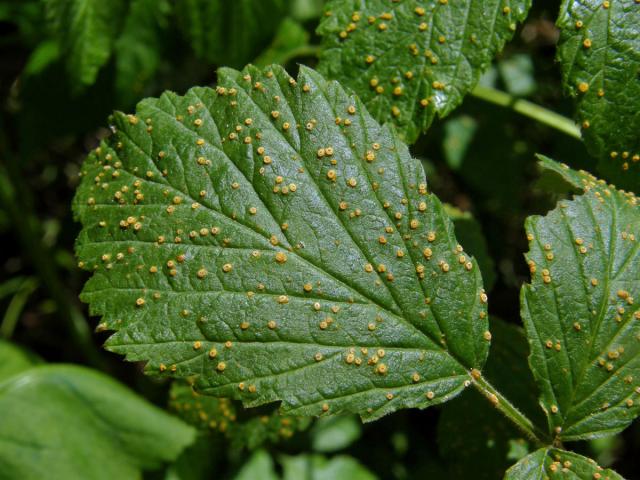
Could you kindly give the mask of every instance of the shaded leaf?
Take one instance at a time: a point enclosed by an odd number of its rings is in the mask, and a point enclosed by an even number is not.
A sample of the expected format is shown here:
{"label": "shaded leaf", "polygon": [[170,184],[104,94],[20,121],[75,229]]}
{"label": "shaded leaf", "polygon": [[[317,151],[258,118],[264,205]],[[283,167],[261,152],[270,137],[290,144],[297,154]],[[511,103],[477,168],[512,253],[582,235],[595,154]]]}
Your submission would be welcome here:
{"label": "shaded leaf", "polygon": [[486,302],[478,267],[456,242],[452,225],[435,195],[428,193],[422,168],[389,127],[379,127],[357,99],[304,66],[296,81],[278,66],[263,72],[250,66],[244,73],[221,68],[218,89],[193,88],[183,98],[171,93],[139,103],[137,115],[114,114],[114,135],[85,161],[74,210],[84,227],[76,244],[81,266],[94,272],[82,295],[94,314],[104,316],[100,328],[119,330],[107,342],[107,349],[147,362],[146,371],[160,376],[197,377],[197,387],[207,394],[232,397],[252,406],[282,400],[283,411],[300,416],[353,412],[371,420],[404,407],[425,407],[448,399],[470,384],[470,368],[482,368],[488,349]]}
{"label": "shaded leaf", "polygon": [[0,339],[0,382],[16,374],[26,370],[41,362],[36,356],[11,343],[8,341]]}
{"label": "shaded leaf", "polygon": [[266,442],[276,443],[281,440],[291,438],[296,431],[306,430],[312,420],[308,417],[300,417],[281,415],[275,409],[245,410],[235,402],[225,398],[218,398],[197,393],[188,383],[175,381],[172,386],[170,396],[170,408],[186,421],[202,430],[222,433],[230,442],[229,449],[235,452],[244,448],[254,449]]}
{"label": "shaded leaf", "polygon": [[378,478],[351,456],[339,455],[328,459],[320,455],[300,455],[295,457],[285,456],[280,457],[283,465],[283,480],[298,480],[303,478],[310,480],[374,480]]}
{"label": "shaded leaf", "polygon": [[640,20],[640,4],[632,0],[604,2],[597,0],[563,0],[557,23],[561,33],[558,49],[558,59],[561,64],[565,91],[570,95],[577,98],[577,115],[587,147],[599,159],[603,174],[620,186],[638,191],[640,186],[640,86],[638,75],[640,68],[640,36],[637,31]]}
{"label": "shaded leaf", "polygon": [[249,461],[245,464],[234,478],[234,480],[253,480],[257,479],[272,480],[277,480],[278,477],[274,469],[273,461],[270,455],[265,450],[258,450],[250,457]]}
{"label": "shaded leaf", "polygon": [[401,137],[411,143],[429,126],[437,114],[443,118],[460,104],[464,96],[474,87],[483,71],[489,66],[494,56],[512,36],[518,23],[526,17],[530,4],[530,0],[485,1],[477,0],[428,2],[417,0],[390,2],[386,0],[335,0],[328,3],[318,31],[324,38],[319,70],[330,77],[337,79],[360,95],[375,118],[382,122],[391,121],[398,127]]}
{"label": "shaded leaf", "polygon": [[94,83],[99,70],[107,61],[111,55],[116,36],[120,27],[120,23],[124,9],[124,2],[120,0],[107,2],[100,0],[44,0],[48,20],[55,35],[60,41],[62,54],[66,60],[67,70],[75,88],[79,90]]}
{"label": "shaded leaf", "polygon": [[346,448],[361,437],[362,430],[361,425],[355,416],[335,416],[319,419],[311,432],[312,446],[313,450],[319,452],[334,452]]}
{"label": "shaded leaf", "polygon": [[[527,331],[531,348],[530,364],[542,393],[541,403],[547,415],[550,431],[562,440],[575,440],[616,433],[624,428],[637,416],[639,409],[640,350],[637,339],[640,334],[640,310],[636,302],[640,297],[640,253],[638,238],[640,234],[640,212],[637,199],[631,194],[625,194],[585,173],[570,172],[566,166],[550,168],[567,170],[566,178],[585,189],[583,194],[559,203],[557,208],[544,217],[534,216],[527,219],[526,228],[531,250],[526,256],[532,275],[531,283],[523,286],[521,293],[521,312]],[[543,168],[552,163],[544,159]]]}
{"label": "shaded leaf", "polygon": [[287,15],[290,5],[290,0],[235,0],[231,2],[223,0],[178,0],[175,4],[176,13],[183,32],[198,56],[217,65],[225,65],[233,67],[240,67],[251,61],[270,41],[276,32],[280,22]]}
{"label": "shaded leaf", "polygon": [[553,448],[542,448],[524,458],[508,470],[505,476],[505,480],[545,480],[549,478],[558,478],[580,480],[590,480],[594,479],[609,480],[622,480],[621,476],[609,469],[602,469],[593,460],[575,453]]}
{"label": "shaded leaf", "polygon": [[194,438],[194,430],[150,404],[107,376],[84,367],[57,365],[35,367],[0,383],[0,412],[12,412],[0,421],[0,470],[5,478],[36,479],[61,479],[80,478],[103,479],[139,479],[142,470],[155,469],[164,462],[175,459]]}

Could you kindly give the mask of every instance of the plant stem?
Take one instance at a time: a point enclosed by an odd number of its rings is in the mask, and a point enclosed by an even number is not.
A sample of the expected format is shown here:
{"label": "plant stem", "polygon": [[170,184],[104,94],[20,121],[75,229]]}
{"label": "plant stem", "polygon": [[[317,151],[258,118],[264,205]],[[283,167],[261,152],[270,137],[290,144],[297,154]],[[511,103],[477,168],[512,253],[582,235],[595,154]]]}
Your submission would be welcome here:
{"label": "plant stem", "polygon": [[571,119],[526,100],[517,98],[505,92],[488,87],[478,85],[470,92],[475,97],[497,105],[512,109],[516,112],[549,126],[570,136],[577,139],[581,139],[581,134],[579,129]]}
{"label": "plant stem", "polygon": [[473,383],[477,390],[485,396],[492,404],[496,408],[510,420],[538,446],[543,446],[551,444],[551,440],[549,439],[548,435],[535,426],[531,420],[519,410],[505,397],[490,384],[484,377],[480,376],[476,379],[474,375]]}

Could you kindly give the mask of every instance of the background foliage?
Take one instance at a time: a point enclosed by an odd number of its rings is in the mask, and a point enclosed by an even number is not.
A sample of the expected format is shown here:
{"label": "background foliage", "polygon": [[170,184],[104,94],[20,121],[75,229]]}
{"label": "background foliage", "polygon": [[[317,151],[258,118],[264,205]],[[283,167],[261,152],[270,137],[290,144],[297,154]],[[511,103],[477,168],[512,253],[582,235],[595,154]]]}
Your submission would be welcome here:
{"label": "background foliage", "polygon": [[[113,109],[132,111],[137,101],[168,89],[183,95],[192,85],[215,85],[217,66],[279,63],[295,74],[300,62],[316,68],[320,37],[315,33],[322,15],[322,0],[237,1],[232,8],[201,0],[112,0],[4,0],[0,2],[0,240],[5,247],[0,270],[0,335],[7,341],[0,342],[0,381],[20,376],[29,379],[28,388],[53,388],[44,379],[74,375],[67,391],[48,393],[66,404],[84,401],[87,435],[93,427],[110,428],[112,420],[148,415],[166,446],[120,462],[126,470],[112,473],[133,478],[143,469],[148,478],[187,479],[218,478],[383,478],[402,479],[465,474],[478,456],[487,464],[472,471],[481,478],[497,478],[508,466],[527,455],[551,459],[554,452],[539,451],[493,411],[472,413],[464,404],[476,401],[470,392],[438,409],[402,411],[365,426],[351,416],[313,422],[274,416],[271,407],[248,412],[230,401],[207,406],[184,385],[143,376],[142,371],[101,349],[107,335],[91,333],[97,324],[77,298],[88,275],[78,270],[72,248],[80,227],[72,219],[70,206],[83,157],[109,134],[104,122]],[[612,131],[637,149],[637,121],[585,137],[589,153],[580,140],[520,115],[513,110],[470,96],[444,119],[435,118],[435,111],[420,121],[433,124],[410,150],[425,168],[431,191],[436,192],[455,223],[458,240],[477,258],[490,299],[489,311],[495,336],[486,375],[517,400],[527,368],[517,363],[528,355],[519,325],[519,290],[530,274],[522,253],[529,249],[523,226],[525,217],[548,212],[562,195],[552,196],[539,190],[535,153],[540,152],[613,181],[626,181],[601,144]],[[585,14],[549,0],[534,3],[526,20],[515,28],[513,39],[490,66],[488,61],[479,85],[503,90],[515,99],[527,99],[571,118],[575,105],[562,91],[580,95],[580,56],[576,68],[566,69],[572,49],[586,56],[575,36],[575,16]],[[571,448],[630,479],[640,476],[635,460],[640,432],[637,423],[614,437],[571,443]],[[110,417],[107,402],[91,410],[85,403],[106,390],[113,395],[136,396],[131,411]],[[596,104],[598,88],[595,84],[578,101],[578,118],[582,124],[584,114],[607,123],[612,112]],[[14,391],[0,385],[0,405],[24,405],[30,391]],[[478,439],[476,457],[460,455],[460,433]],[[30,478],[0,463],[0,478]],[[600,14],[593,17],[594,50],[601,38]],[[178,423],[152,406],[168,408],[186,423]],[[632,32],[610,39],[622,50]],[[2,418],[2,435],[15,435],[16,430]],[[475,424],[471,430],[460,424],[461,413]],[[142,449],[145,429],[131,442]],[[180,432],[162,438],[164,427]],[[114,446],[94,444],[104,454]],[[55,424],[44,430],[56,439]],[[560,38],[562,46],[556,63],[556,43]],[[616,161],[620,163],[625,146],[621,144]],[[561,10],[560,30],[553,25]],[[42,412],[45,428],[51,414]],[[68,448],[87,447],[79,441]],[[514,372],[500,371],[507,364]]]}

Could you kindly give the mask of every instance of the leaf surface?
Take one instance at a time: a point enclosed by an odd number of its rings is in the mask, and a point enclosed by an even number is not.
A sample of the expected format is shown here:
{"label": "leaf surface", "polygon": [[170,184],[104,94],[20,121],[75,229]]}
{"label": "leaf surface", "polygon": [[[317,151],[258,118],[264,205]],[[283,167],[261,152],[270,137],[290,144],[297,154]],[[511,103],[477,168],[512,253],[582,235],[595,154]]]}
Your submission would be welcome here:
{"label": "leaf surface", "polygon": [[194,87],[183,98],[171,93],[139,103],[137,115],[114,114],[114,135],[85,161],[74,210],[83,227],[76,246],[81,266],[94,272],[82,295],[94,314],[104,316],[100,328],[117,330],[106,346],[132,360],[147,360],[146,372],[177,377],[197,376],[197,388],[208,394],[240,399],[249,407],[280,400],[285,411],[298,415],[352,412],[371,420],[401,408],[424,407],[450,398],[469,384],[471,368],[482,368],[488,349],[486,302],[478,266],[455,241],[452,224],[438,199],[427,191],[423,169],[391,130],[375,122],[358,99],[304,66],[296,81],[278,66],[264,71],[251,67],[242,72],[221,68],[217,90]]}
{"label": "leaf surface", "polygon": [[640,403],[640,346],[638,340],[640,333],[640,248],[640,211],[636,197],[622,192],[583,172],[572,172],[566,167],[555,165],[548,159],[543,159],[542,166],[557,171],[566,170],[565,179],[584,190],[583,194],[561,202],[549,215],[528,217],[526,227],[531,249],[526,256],[532,275],[531,283],[524,285],[521,291],[521,313],[526,327],[531,349],[530,364],[542,393],[541,403],[547,415],[550,431],[563,440],[577,440],[615,433],[626,427],[638,414]]}
{"label": "leaf surface", "polygon": [[575,453],[553,448],[542,448],[522,459],[506,472],[504,480],[545,480],[549,478],[560,478],[570,480],[591,480],[595,479],[606,480],[623,480],[623,478],[611,469],[603,469],[593,460]]}
{"label": "leaf surface", "polygon": [[637,191],[640,186],[640,85],[640,36],[637,29],[640,24],[640,3],[633,0],[612,1],[584,0],[563,0],[557,23],[561,33],[558,49],[558,59],[562,68],[563,82],[566,92],[573,97],[577,97],[577,115],[587,147],[599,159],[603,172],[619,186]]}
{"label": "leaf surface", "polygon": [[175,459],[194,438],[194,430],[150,404],[107,376],[83,367],[63,365],[34,367],[0,383],[0,412],[12,412],[0,421],[0,471],[3,478],[33,480],[45,478],[54,480],[76,478],[107,479],[139,479],[143,470],[158,468],[163,462]]}
{"label": "leaf surface", "polygon": [[431,2],[416,0],[391,1],[387,0],[335,0],[328,2],[318,32],[324,39],[319,70],[330,77],[341,81],[361,97],[374,117],[382,122],[391,121],[398,127],[401,137],[410,143],[414,142],[420,133],[427,129],[437,114],[441,117],[448,115],[474,86],[495,55],[512,36],[518,23],[526,17],[530,4],[530,0],[474,0],[454,1],[442,0]]}

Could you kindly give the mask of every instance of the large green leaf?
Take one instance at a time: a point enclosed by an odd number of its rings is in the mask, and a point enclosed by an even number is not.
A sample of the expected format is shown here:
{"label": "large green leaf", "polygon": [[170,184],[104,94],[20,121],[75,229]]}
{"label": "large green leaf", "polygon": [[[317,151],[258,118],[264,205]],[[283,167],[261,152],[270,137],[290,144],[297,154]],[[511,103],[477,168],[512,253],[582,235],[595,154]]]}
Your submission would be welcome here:
{"label": "large green leaf", "polygon": [[621,476],[612,470],[602,468],[593,460],[575,453],[553,448],[542,448],[524,458],[508,470],[505,476],[505,480],[545,480],[551,478],[560,478],[570,480],[624,480]]}
{"label": "large green leaf", "polygon": [[577,114],[585,141],[590,151],[600,159],[603,170],[609,177],[621,186],[637,190],[640,184],[640,89],[638,74],[640,70],[640,36],[637,29],[640,24],[640,3],[634,0],[609,1],[593,0],[564,0],[557,23],[561,30],[558,54],[562,69],[564,87],[568,94],[577,97]]}
{"label": "large green leaf", "polygon": [[337,455],[330,459],[319,455],[299,455],[294,457],[290,456],[282,456],[281,461],[283,465],[283,480],[297,480],[301,479],[314,480],[375,480],[378,478],[355,459],[349,456],[343,455]]}
{"label": "large green leaf", "polygon": [[229,449],[235,453],[240,451],[244,448],[254,449],[266,442],[274,443],[284,439],[290,439],[298,430],[305,430],[310,424],[312,420],[308,417],[301,417],[281,415],[274,409],[267,409],[245,410],[234,402],[226,398],[217,398],[212,396],[202,395],[195,391],[188,382],[176,381],[172,386],[170,396],[170,408],[186,421],[202,430],[223,433],[230,443]]}
{"label": "large green leaf", "polygon": [[280,22],[287,14],[292,0],[235,0],[231,2],[224,0],[178,0],[175,4],[178,20],[185,35],[190,42],[197,55],[218,65],[226,65],[234,67],[240,67],[253,60],[262,49],[267,46],[277,30]]}
{"label": "large green leaf", "polygon": [[54,32],[61,42],[63,53],[66,58],[67,70],[77,88],[93,84],[101,67],[106,63],[111,54],[124,10],[124,2],[120,0],[106,2],[102,0],[43,0],[47,10],[47,16]]}
{"label": "large green leaf", "polygon": [[525,224],[531,249],[526,256],[532,273],[531,283],[524,286],[521,292],[521,308],[531,347],[530,364],[542,392],[541,403],[547,415],[550,431],[563,440],[583,439],[618,432],[624,428],[637,416],[640,405],[640,320],[640,310],[637,303],[640,293],[640,213],[636,196],[623,193],[585,173],[573,172],[544,158],[542,165],[556,171],[567,170],[566,179],[584,190],[583,194],[559,203],[557,208],[544,217],[530,217]]}
{"label": "large green leaf", "polygon": [[164,462],[175,459],[194,438],[194,431],[188,426],[148,403],[106,375],[82,367],[59,365],[35,367],[0,383],[0,411],[4,412],[0,428],[0,478],[29,480],[46,478],[51,480],[84,478],[99,479],[139,479],[142,470],[155,469]]}
{"label": "large green leaf", "polygon": [[454,1],[442,0],[430,2],[419,0],[390,1],[386,0],[335,0],[328,3],[318,33],[324,37],[320,71],[341,81],[361,96],[371,113],[381,122],[390,121],[398,125],[401,137],[412,143],[421,132],[427,129],[437,114],[442,117],[450,113],[476,84],[481,74],[490,64],[493,57],[513,35],[518,22],[525,19],[531,0],[474,0]]}
{"label": "large green leaf", "polygon": [[478,267],[455,241],[452,224],[438,199],[428,192],[421,163],[412,159],[391,128],[376,124],[358,99],[304,66],[295,81],[280,66],[262,71],[250,66],[243,73],[221,68],[218,89],[193,88],[183,98],[171,93],[139,103],[137,115],[114,114],[114,135],[85,161],[74,210],[84,227],[76,245],[81,267],[94,272],[82,295],[94,314],[104,316],[100,328],[119,330],[107,341],[107,349],[127,355],[128,360],[146,360],[146,372],[173,377],[197,376],[197,387],[208,394],[237,398],[250,406],[281,400],[284,410],[297,415],[354,412],[369,420],[408,406],[423,408],[450,398],[471,383],[470,368],[482,368],[489,345],[485,296]]}
{"label": "large green leaf", "polygon": [[5,340],[0,339],[0,382],[22,371],[27,370],[41,361],[36,356]]}

